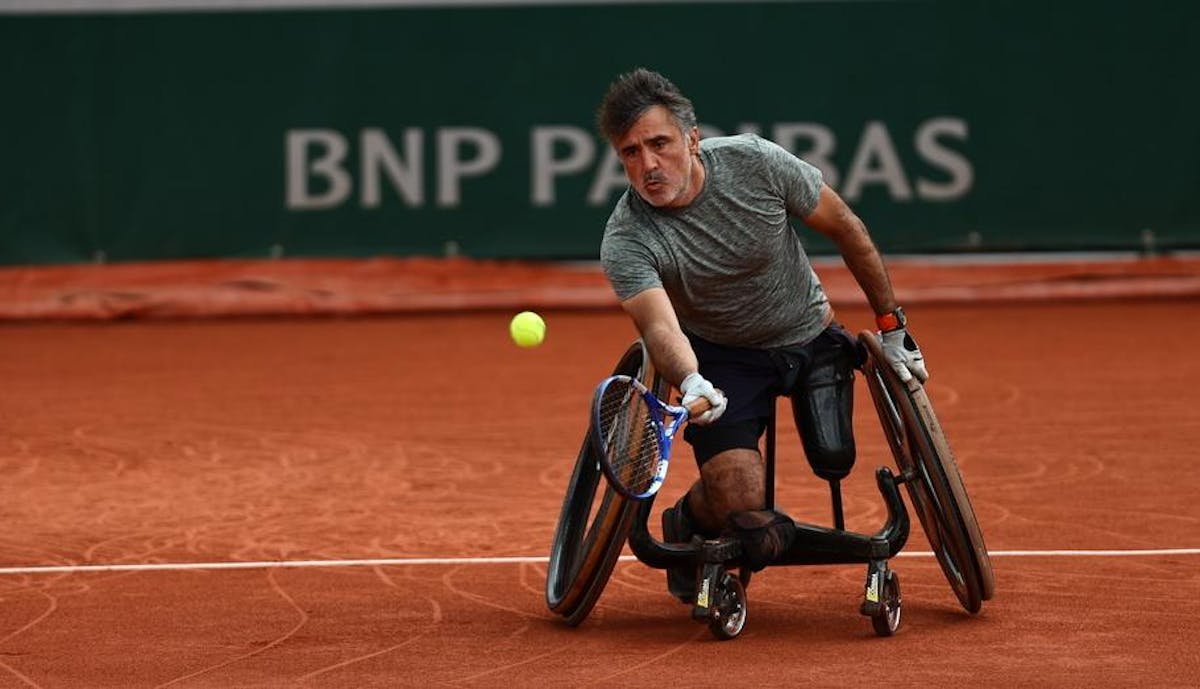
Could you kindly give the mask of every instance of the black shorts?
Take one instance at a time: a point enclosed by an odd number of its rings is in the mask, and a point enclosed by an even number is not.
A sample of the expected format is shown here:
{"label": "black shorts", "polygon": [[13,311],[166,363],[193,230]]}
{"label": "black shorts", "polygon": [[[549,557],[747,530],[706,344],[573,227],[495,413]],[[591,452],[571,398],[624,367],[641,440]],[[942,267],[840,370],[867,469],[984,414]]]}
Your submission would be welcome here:
{"label": "black shorts", "polygon": [[685,427],[683,437],[693,448],[697,463],[701,466],[718,453],[731,449],[757,449],[776,397],[791,394],[800,376],[807,371],[817,353],[834,347],[849,353],[857,353],[857,344],[841,324],[833,323],[808,343],[772,349],[758,349],[720,345],[689,334],[689,339],[699,362],[699,372],[717,388],[723,391],[729,401],[726,411],[716,422],[705,426],[689,425]]}

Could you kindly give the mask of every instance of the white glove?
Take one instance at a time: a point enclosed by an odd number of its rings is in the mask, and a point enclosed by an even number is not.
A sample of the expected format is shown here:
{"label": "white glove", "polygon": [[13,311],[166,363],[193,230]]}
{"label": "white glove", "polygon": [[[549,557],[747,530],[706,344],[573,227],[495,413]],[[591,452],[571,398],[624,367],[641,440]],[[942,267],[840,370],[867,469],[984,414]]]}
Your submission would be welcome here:
{"label": "white glove", "polygon": [[919,383],[924,383],[929,377],[921,351],[915,341],[905,327],[881,332],[882,348],[885,358],[903,382],[907,383],[915,376]]}
{"label": "white glove", "polygon": [[682,406],[687,406],[700,398],[705,398],[712,404],[711,408],[698,416],[689,419],[690,424],[705,425],[717,420],[722,415],[726,408],[727,402],[725,395],[697,372],[693,372],[686,377],[679,386],[682,394]]}

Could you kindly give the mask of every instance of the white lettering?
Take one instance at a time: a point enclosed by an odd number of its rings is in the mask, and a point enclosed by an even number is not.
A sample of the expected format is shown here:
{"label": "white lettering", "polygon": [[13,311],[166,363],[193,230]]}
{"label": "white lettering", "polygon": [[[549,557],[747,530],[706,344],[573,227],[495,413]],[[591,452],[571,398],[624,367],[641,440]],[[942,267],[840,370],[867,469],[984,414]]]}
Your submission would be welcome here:
{"label": "white lettering", "polygon": [[[442,207],[457,206],[461,201],[460,182],[462,178],[480,176],[495,168],[501,157],[501,146],[499,138],[493,133],[481,128],[441,128],[437,133],[438,186],[437,191],[437,204]],[[465,144],[473,146],[476,150],[475,158],[459,158],[459,149]]]}
{"label": "white lettering", "polygon": [[[325,129],[297,129],[287,131],[285,143],[286,153],[286,207],[295,210],[310,210],[330,208],[342,203],[351,195],[352,185],[351,175],[342,166],[348,151],[347,140],[336,131]],[[310,175],[324,177],[329,187],[322,193],[312,193],[308,185]],[[324,148],[309,165],[308,150],[312,144]]]}
{"label": "white lettering", "polygon": [[[594,138],[581,128],[569,126],[534,127],[532,134],[531,147],[532,166],[531,173],[531,200],[534,206],[551,206],[556,202],[555,179],[559,175],[579,173],[587,169],[594,159],[596,146]],[[555,158],[555,149],[558,142],[567,145],[567,155],[562,158]]]}
{"label": "white lettering", "polygon": [[923,124],[918,130],[915,137],[915,146],[917,151],[925,160],[946,171],[950,179],[943,183],[937,183],[920,177],[915,184],[919,198],[934,201],[948,201],[960,198],[969,192],[973,185],[973,169],[969,160],[955,151],[942,147],[938,139],[942,136],[949,136],[966,141],[968,132],[966,122],[960,119],[944,117],[931,119]]}
{"label": "white lettering", "polygon": [[[292,129],[285,132],[285,205],[295,211],[330,209],[347,203],[358,185],[361,207],[372,210],[384,206],[389,187],[403,205],[416,209],[430,202],[429,185],[436,183],[435,203],[442,208],[463,204],[463,180],[485,176],[500,165],[503,145],[497,134],[479,127],[449,127],[438,129],[430,143],[423,128],[404,128],[401,140],[394,144],[385,130],[371,126],[357,131],[357,160],[350,163],[353,132],[348,136],[331,128]],[[949,202],[967,196],[975,185],[972,161],[959,147],[969,138],[966,120],[945,116],[921,121],[912,135],[912,148],[903,152],[922,163],[921,174],[907,172],[885,122],[867,121],[843,176],[836,163],[839,141],[830,127],[815,122],[738,123],[736,132],[770,132],[773,141],[821,170],[826,183],[835,188],[849,201],[858,201],[870,186],[882,186],[893,201]],[[618,156],[611,146],[582,127],[567,125],[549,125],[530,128],[529,202],[534,208],[558,205],[557,185],[564,178],[592,173],[584,199],[570,199],[570,204],[582,201],[592,207],[608,205],[629,184]],[[724,136],[721,129],[701,124],[702,137]],[[435,170],[430,170],[426,159],[430,145],[435,148]],[[496,193],[485,187],[484,195]]]}
{"label": "white lettering", "polygon": [[360,135],[360,164],[362,184],[361,197],[362,207],[375,208],[381,205],[380,174],[381,167],[401,199],[409,206],[421,206],[424,201],[422,160],[423,156],[422,131],[416,128],[407,128],[404,133],[404,149],[407,154],[407,164],[400,158],[384,131],[376,128],[363,129]]}
{"label": "white lettering", "polygon": [[884,122],[872,121],[867,124],[847,175],[845,185],[840,194],[848,200],[854,200],[860,198],[863,187],[868,184],[883,183],[894,200],[911,200],[912,192],[899,158]]}

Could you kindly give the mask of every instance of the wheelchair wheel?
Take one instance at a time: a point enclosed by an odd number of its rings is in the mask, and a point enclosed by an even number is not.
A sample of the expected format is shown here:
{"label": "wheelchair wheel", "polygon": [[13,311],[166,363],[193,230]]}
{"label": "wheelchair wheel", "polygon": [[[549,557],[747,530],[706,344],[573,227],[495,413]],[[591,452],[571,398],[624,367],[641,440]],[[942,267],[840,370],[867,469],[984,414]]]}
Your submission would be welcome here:
{"label": "wheelchair wheel", "polygon": [[[633,523],[637,505],[616,492],[603,477],[599,460],[589,440],[589,433],[585,433],[560,513],[551,549],[546,582],[546,602],[551,611],[563,616],[571,627],[580,624],[591,611],[603,590],[619,557]],[[650,366],[641,343],[637,342],[628,349],[612,373],[630,375],[662,385]]]}
{"label": "wheelchair wheel", "polygon": [[994,595],[994,577],[984,540],[952,452],[924,389],[918,383],[904,384],[885,361],[878,337],[870,331],[863,331],[859,337],[869,356],[864,366],[865,376],[886,436],[917,514],[940,565],[958,600],[968,612],[977,613],[983,601]]}
{"label": "wheelchair wheel", "polygon": [[747,618],[747,609],[745,588],[740,578],[727,571],[722,574],[715,587],[714,598],[710,607],[708,624],[711,632],[718,640],[729,640],[737,637],[743,631]]}
{"label": "wheelchair wheel", "polygon": [[901,619],[901,608],[902,604],[900,591],[899,578],[895,571],[889,569],[886,573],[880,592],[880,609],[871,618],[874,631],[879,636],[885,637],[892,636],[899,627]]}

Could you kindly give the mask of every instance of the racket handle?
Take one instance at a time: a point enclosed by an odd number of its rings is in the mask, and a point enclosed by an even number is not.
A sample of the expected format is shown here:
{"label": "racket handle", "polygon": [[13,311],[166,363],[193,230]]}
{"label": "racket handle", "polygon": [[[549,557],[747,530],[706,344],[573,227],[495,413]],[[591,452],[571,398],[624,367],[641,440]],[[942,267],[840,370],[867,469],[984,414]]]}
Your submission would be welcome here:
{"label": "racket handle", "polygon": [[[712,409],[713,405],[706,397],[700,397],[685,406],[689,413],[689,418],[693,418],[702,414]],[[717,392],[721,392],[719,389]]]}

